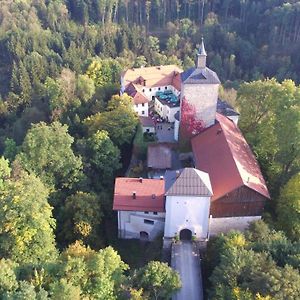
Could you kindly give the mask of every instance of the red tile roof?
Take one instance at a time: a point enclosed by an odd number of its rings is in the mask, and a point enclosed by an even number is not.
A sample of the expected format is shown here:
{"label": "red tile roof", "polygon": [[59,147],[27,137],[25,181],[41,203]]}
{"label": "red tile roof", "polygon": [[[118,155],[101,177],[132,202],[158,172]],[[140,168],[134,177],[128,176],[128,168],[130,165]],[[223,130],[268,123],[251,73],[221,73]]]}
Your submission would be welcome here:
{"label": "red tile roof", "polygon": [[[139,178],[116,178],[115,185],[114,195],[113,210],[134,211],[148,211],[163,212],[165,211],[164,204],[165,182],[163,179],[142,179],[141,183]],[[136,194],[136,199],[133,198],[133,192],[137,193]]]}
{"label": "red tile roof", "polygon": [[134,105],[135,104],[139,104],[148,103],[149,101],[148,99],[140,88],[140,87],[135,84],[131,83],[130,83],[125,90],[125,93],[132,97]]}
{"label": "red tile roof", "polygon": [[133,83],[141,85],[143,84],[145,79],[145,85],[148,87],[156,87],[161,86],[172,85],[178,90],[180,90],[181,80],[180,73],[183,71],[175,65],[166,65],[164,66],[157,66],[149,67],[135,68],[129,69],[123,72],[122,75],[124,82],[125,86],[127,87],[129,83],[133,82]]}
{"label": "red tile roof", "polygon": [[192,146],[195,159],[196,168],[209,173],[213,190],[213,194],[212,201],[220,198],[230,192],[244,185],[264,196],[270,198],[267,187],[255,157],[238,127],[228,118],[217,113],[217,123],[198,135],[192,139]]}

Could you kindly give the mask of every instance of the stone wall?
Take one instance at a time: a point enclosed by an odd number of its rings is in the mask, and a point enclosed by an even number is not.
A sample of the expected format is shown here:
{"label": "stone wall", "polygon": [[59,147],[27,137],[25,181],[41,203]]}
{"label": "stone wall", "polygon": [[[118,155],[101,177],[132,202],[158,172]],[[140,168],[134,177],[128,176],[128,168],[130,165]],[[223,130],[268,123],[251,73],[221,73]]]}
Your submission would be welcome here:
{"label": "stone wall", "polygon": [[196,108],[196,115],[198,120],[202,120],[206,127],[213,125],[215,121],[217,101],[218,97],[218,92],[219,84],[182,84],[181,99],[184,97],[191,104]]}
{"label": "stone wall", "polygon": [[246,230],[251,222],[262,219],[261,218],[261,216],[249,216],[245,217],[237,217],[217,218],[210,218],[209,229],[209,235],[212,236],[216,235],[220,233],[226,233],[230,231],[231,230],[235,230],[242,231]]}

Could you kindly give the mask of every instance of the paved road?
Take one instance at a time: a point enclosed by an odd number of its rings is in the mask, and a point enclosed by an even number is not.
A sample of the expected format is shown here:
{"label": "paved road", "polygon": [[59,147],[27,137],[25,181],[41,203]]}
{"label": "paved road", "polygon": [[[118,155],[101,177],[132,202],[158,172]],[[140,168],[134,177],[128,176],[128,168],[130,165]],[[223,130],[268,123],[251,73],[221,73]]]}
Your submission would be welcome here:
{"label": "paved road", "polygon": [[198,252],[196,245],[188,241],[184,241],[179,244],[173,244],[172,249],[172,253],[171,266],[178,271],[181,277],[182,284],[182,288],[177,294],[173,296],[172,300],[203,300],[203,292],[201,272],[200,265],[200,260]]}

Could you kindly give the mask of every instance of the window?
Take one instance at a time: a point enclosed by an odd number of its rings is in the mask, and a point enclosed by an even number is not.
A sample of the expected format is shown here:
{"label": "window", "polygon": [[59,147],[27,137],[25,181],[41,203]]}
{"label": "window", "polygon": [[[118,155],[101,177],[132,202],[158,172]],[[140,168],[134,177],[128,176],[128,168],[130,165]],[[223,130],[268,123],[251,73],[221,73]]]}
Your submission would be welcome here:
{"label": "window", "polygon": [[149,91],[151,92],[152,90],[150,87]]}
{"label": "window", "polygon": [[150,129],[146,129],[146,132],[149,133],[150,131]]}
{"label": "window", "polygon": [[165,87],[165,89],[166,91],[168,87]]}
{"label": "window", "polygon": [[143,89],[142,92],[145,92],[145,89]]}
{"label": "window", "polygon": [[149,212],[147,211],[145,211],[144,214],[149,214]]}
{"label": "window", "polygon": [[145,111],[142,111],[142,115],[146,114],[145,113]]}
{"label": "window", "polygon": [[150,220],[144,219],[144,223],[146,224],[153,225],[154,223],[154,221]]}
{"label": "window", "polygon": [[146,106],[144,105],[146,104],[142,103],[142,107]]}
{"label": "window", "polygon": [[138,104],[134,105],[137,107],[138,107]]}
{"label": "window", "polygon": [[159,213],[157,212],[153,212],[154,215],[157,215]]}
{"label": "window", "polygon": [[152,96],[152,100],[155,100],[155,96]]}
{"label": "window", "polygon": [[161,89],[159,86],[158,90],[160,91]]}

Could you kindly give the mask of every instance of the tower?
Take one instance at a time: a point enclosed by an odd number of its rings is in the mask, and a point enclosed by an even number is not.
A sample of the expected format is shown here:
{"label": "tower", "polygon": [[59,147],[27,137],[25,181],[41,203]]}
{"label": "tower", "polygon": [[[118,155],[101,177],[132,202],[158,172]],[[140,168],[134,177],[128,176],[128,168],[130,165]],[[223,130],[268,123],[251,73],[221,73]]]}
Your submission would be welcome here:
{"label": "tower", "polygon": [[218,92],[220,81],[216,73],[208,68],[206,65],[207,54],[205,48],[203,38],[197,54],[195,67],[193,67],[181,73],[181,97],[180,120],[180,128],[186,130],[184,136],[197,134],[201,130],[210,126],[215,123],[216,112],[218,96]]}

